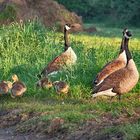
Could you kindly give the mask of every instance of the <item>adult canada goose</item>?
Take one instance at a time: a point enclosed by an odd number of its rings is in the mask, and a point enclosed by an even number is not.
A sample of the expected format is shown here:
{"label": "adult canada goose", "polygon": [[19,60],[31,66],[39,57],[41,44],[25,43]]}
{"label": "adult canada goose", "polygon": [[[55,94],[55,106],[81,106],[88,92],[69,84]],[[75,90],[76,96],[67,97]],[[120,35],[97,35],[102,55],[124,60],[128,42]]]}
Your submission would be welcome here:
{"label": "adult canada goose", "polygon": [[71,47],[70,46],[68,39],[68,32],[71,28],[71,26],[67,24],[64,27],[64,43],[65,41],[64,46],[65,46],[64,48],[64,52],[57,57],[52,61],[42,70],[41,75],[38,75],[38,77],[42,77],[40,76],[42,75],[46,77],[48,77],[48,75],[52,75],[57,73],[59,71],[65,66],[70,66],[76,62],[77,58],[76,54],[75,53]]}
{"label": "adult canada goose", "polygon": [[55,81],[53,84],[53,85],[55,89],[58,94],[67,94],[69,90],[69,86],[66,82],[62,81]]}
{"label": "adult canada goose", "polygon": [[0,82],[0,95],[5,94],[7,94],[12,87],[12,82],[8,81],[4,81]]}
{"label": "adult canada goose", "polygon": [[[127,58],[127,63],[126,67],[123,68],[113,73],[106,78],[104,80],[101,84],[96,87],[95,88],[93,92],[94,94],[93,93],[92,97],[102,96],[100,95],[112,96],[119,95],[119,100],[121,95],[130,91],[137,83],[139,79],[139,74],[136,66],[134,60],[133,60],[130,52],[128,46],[128,44],[125,45]],[[129,36],[126,36],[128,39],[131,35],[130,31],[126,31],[129,33]]]}
{"label": "adult canada goose", "polygon": [[13,82],[11,90],[11,97],[14,98],[18,96],[22,96],[23,94],[27,89],[24,83],[20,81],[19,82],[18,76],[14,74],[12,77]]}
{"label": "adult canada goose", "polygon": [[53,85],[51,81],[46,77],[41,79],[36,83],[36,86],[44,89],[47,88],[51,88]]}
{"label": "adult canada goose", "polygon": [[120,69],[125,67],[127,62],[125,47],[124,47],[127,43],[128,45],[129,38],[130,34],[129,36],[129,31],[126,29],[124,29],[123,32],[122,43],[121,41],[120,51],[118,57],[114,60],[108,63],[102,68],[101,72],[98,73],[94,81],[94,85],[97,86],[101,83],[102,83],[104,79],[112,73]]}

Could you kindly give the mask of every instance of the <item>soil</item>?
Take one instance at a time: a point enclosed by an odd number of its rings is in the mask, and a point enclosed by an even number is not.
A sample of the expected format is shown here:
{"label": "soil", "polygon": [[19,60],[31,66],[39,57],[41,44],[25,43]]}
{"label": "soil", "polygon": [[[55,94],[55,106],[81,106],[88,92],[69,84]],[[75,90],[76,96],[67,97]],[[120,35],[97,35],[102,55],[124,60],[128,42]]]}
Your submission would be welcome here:
{"label": "soil", "polygon": [[70,24],[74,23],[78,23],[82,25],[82,18],[75,13],[73,12],[68,11],[63,5],[57,3],[56,1],[52,0],[0,0],[0,11],[1,13],[6,11],[8,6],[11,5],[14,9],[16,17],[15,19],[11,19],[10,17],[7,19],[3,19],[5,20],[0,19],[0,23],[3,24],[8,24],[14,21],[21,22],[21,21],[34,20],[38,19],[45,25],[49,27],[53,27],[57,25],[61,31],[63,29],[63,25],[66,23],[70,23]]}
{"label": "soil", "polygon": [[[54,140],[64,139],[67,140],[118,140],[123,140],[125,135],[121,132],[104,133],[104,129],[106,128],[110,128],[114,126],[119,126],[124,124],[128,122],[131,123],[136,122],[140,117],[140,110],[139,108],[134,111],[136,112],[131,115],[131,116],[128,114],[126,110],[123,110],[121,115],[117,117],[112,116],[110,113],[106,113],[100,116],[101,117],[97,120],[94,119],[88,120],[77,126],[74,131],[69,131],[69,129],[62,126],[66,123],[65,122],[62,118],[55,118],[47,123],[45,122],[38,121],[37,120],[35,124],[24,126],[25,125],[21,125],[28,120],[35,119],[39,118],[37,117],[45,114],[43,113],[36,113],[32,112],[26,113],[19,109],[11,110],[1,110],[0,113],[0,140],[47,140],[45,139]],[[87,113],[91,113],[93,112],[89,112]],[[24,131],[21,130],[23,129]]]}

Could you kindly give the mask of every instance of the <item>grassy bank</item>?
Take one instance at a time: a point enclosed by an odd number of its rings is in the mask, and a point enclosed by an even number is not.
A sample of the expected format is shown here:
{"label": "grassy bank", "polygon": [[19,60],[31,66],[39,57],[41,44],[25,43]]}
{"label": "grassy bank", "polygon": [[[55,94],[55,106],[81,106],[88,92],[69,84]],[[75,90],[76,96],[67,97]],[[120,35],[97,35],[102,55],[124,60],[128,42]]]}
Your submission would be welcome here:
{"label": "grassy bank", "polygon": [[[121,40],[122,33],[122,29],[115,28],[107,28],[100,25],[96,25],[98,32],[94,34],[81,33],[79,34],[71,34],[70,37],[71,46],[77,54],[78,58],[77,64],[70,69],[66,71],[61,73],[57,76],[50,80],[63,80],[68,82],[70,86],[70,91],[69,95],[65,97],[61,97],[56,94],[54,89],[48,90],[37,90],[34,83],[38,80],[36,76],[47,64],[49,62],[56,56],[60,54],[63,50],[64,44],[63,38],[63,34],[52,31],[44,27],[39,23],[26,23],[25,25],[13,23],[12,25],[0,27],[0,74],[1,80],[11,80],[12,74],[17,74],[20,78],[27,86],[27,91],[23,97],[18,99],[11,99],[10,96],[1,96],[1,109],[13,109],[18,108],[22,109],[22,112],[45,112],[47,113],[38,117],[37,121],[41,121],[46,122],[56,117],[60,117],[64,119],[66,123],[70,126],[81,124],[86,121],[91,119],[96,120],[101,119],[99,120],[103,121],[101,117],[106,113],[110,113],[113,117],[118,117],[123,114],[127,114],[130,118],[135,114],[137,109],[140,105],[139,99],[140,81],[137,85],[131,92],[123,96],[122,101],[118,102],[116,98],[111,104],[108,98],[101,98],[94,100],[90,99],[91,85],[92,80],[95,76],[106,63],[116,57],[118,53]],[[139,37],[140,30],[133,28],[132,28],[133,37],[130,41],[130,49],[139,71],[140,71],[140,53],[139,55],[140,47],[140,41]],[[123,126],[127,129],[122,128],[120,131],[126,132],[130,126]],[[138,122],[131,127],[140,126]],[[22,127],[27,126],[28,125],[21,125]],[[27,121],[27,122],[31,120],[26,120],[23,124]],[[129,130],[131,133],[131,128]],[[134,137],[138,135],[134,135]]]}

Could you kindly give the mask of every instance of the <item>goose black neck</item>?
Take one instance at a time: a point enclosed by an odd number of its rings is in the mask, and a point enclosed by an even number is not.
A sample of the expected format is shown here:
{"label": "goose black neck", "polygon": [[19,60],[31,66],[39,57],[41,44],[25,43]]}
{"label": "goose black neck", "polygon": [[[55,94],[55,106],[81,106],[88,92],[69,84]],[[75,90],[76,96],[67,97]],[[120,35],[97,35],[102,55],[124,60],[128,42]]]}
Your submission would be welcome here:
{"label": "goose black neck", "polygon": [[127,63],[128,65],[129,60],[133,59],[132,58],[131,52],[130,51],[128,46],[129,45],[125,46],[127,58]]}
{"label": "goose black neck", "polygon": [[129,40],[130,39],[125,37],[125,35],[122,39],[120,50],[120,54],[124,51],[126,46],[128,46]]}
{"label": "goose black neck", "polygon": [[70,45],[68,41],[68,32],[65,28],[64,30],[64,44],[65,46],[64,51],[66,51],[69,47]]}

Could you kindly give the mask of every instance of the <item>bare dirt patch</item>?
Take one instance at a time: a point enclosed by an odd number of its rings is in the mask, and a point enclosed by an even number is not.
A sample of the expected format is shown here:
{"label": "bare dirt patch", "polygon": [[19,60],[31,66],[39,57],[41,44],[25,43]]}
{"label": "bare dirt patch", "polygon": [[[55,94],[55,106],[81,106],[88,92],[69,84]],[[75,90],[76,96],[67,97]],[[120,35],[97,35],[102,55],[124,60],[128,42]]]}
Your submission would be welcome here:
{"label": "bare dirt patch", "polygon": [[[116,117],[117,116],[113,116],[109,113],[104,113],[104,114],[100,116],[98,120],[94,119],[89,120],[85,121],[81,124],[77,124],[76,128],[74,128],[71,132],[68,128],[64,127],[65,125],[65,120],[62,118],[55,118],[46,122],[41,121],[37,118],[45,114],[43,113],[36,113],[32,112],[26,113],[19,109],[11,110],[4,110],[0,111],[0,124],[1,122],[0,129],[0,138],[7,138],[11,137],[15,139],[24,138],[32,140],[40,139],[44,140],[45,139],[59,139],[74,140],[72,139],[79,140],[88,140],[86,139],[93,140],[91,139],[100,140],[111,140],[113,139],[118,140],[122,140],[124,139],[124,135],[122,132],[104,133],[104,129],[113,127],[114,126],[119,126],[129,122],[130,123],[136,122],[140,117],[139,108],[137,108],[131,117],[127,112],[126,110],[123,110],[121,115]],[[34,122],[30,124],[28,120],[35,120]]]}

